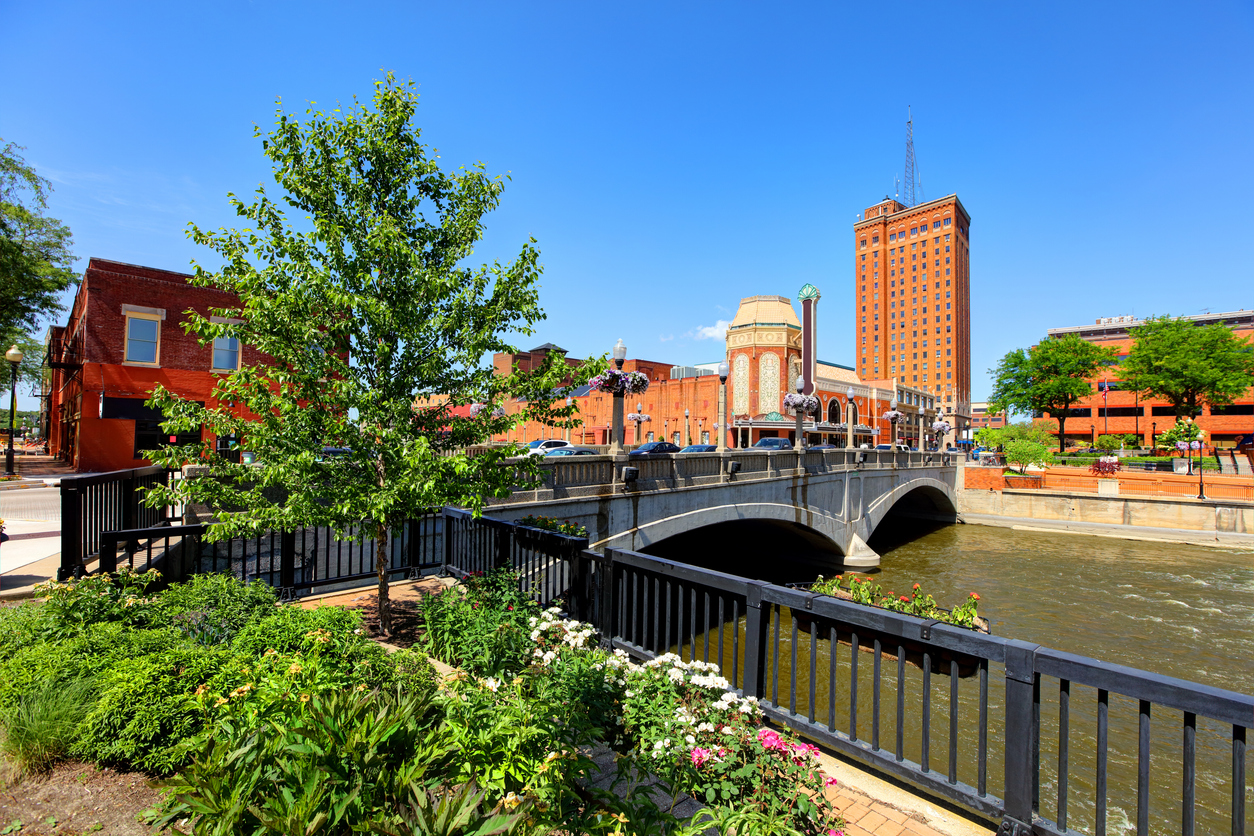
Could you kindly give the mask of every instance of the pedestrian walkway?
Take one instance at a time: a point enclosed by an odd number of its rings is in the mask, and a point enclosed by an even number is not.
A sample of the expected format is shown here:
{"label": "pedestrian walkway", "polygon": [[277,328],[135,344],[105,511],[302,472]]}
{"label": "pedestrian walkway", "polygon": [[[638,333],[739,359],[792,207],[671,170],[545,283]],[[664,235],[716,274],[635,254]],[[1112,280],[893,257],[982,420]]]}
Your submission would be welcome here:
{"label": "pedestrian walkway", "polygon": [[0,519],[4,519],[6,540],[0,546],[0,599],[30,596],[35,585],[55,577],[60,562],[61,542],[61,528],[59,490],[40,484],[35,489],[0,493]]}

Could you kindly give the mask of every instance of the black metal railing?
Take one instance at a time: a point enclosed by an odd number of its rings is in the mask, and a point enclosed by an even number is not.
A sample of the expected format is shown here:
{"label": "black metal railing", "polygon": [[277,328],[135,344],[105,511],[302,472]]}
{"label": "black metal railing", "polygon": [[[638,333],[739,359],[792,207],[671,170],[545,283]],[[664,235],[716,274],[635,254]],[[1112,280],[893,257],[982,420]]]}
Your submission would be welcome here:
{"label": "black metal railing", "polygon": [[[181,581],[193,574],[212,573],[229,574],[247,583],[258,579],[278,589],[284,598],[295,597],[347,587],[364,580],[377,577],[377,540],[366,531],[350,530],[341,537],[327,526],[307,527],[290,532],[269,531],[245,537],[209,540],[207,524],[166,526],[105,532],[100,535],[99,570],[115,571],[121,563],[139,571],[158,569],[167,583]],[[444,565],[443,516],[435,511],[410,520],[406,524],[390,529],[387,547],[389,576],[393,579],[416,576]]]}
{"label": "black metal railing", "polygon": [[[1113,828],[1110,805],[1136,797],[1135,833],[1150,834],[1150,787],[1168,781],[1181,788],[1176,816],[1157,810],[1157,833],[1165,816],[1182,835],[1228,831],[1211,807],[1204,825],[1198,823],[1197,788],[1200,780],[1212,795],[1224,783],[1231,789],[1230,833],[1246,833],[1246,735],[1254,720],[1254,697],[995,636],[627,551],[608,549],[605,554],[583,551],[571,568],[570,608],[572,616],[593,623],[611,645],[642,659],[666,652],[718,664],[735,689],[758,699],[765,715],[851,758],[1002,823],[1001,834],[1074,834],[1078,824],[1101,836]],[[1112,697],[1121,712],[1136,710],[1135,757],[1110,751]],[[1151,719],[1169,711],[1179,715],[1180,747],[1151,734]],[[1092,759],[1091,781],[1071,750],[1082,737]],[[1201,725],[1209,725],[1204,777],[1199,768]],[[1073,697],[1077,689],[1095,692],[1084,709]],[[1049,697],[1057,682],[1057,701]]]}
{"label": "black metal railing", "polygon": [[62,531],[61,536],[61,564],[58,570],[58,581],[82,574],[87,563],[96,557],[99,551],[102,533],[109,531],[149,528],[165,523],[176,516],[177,508],[149,508],[143,501],[145,490],[157,484],[167,484],[173,473],[162,467],[153,466],[105,473],[63,477],[60,482]]}
{"label": "black metal railing", "polygon": [[443,512],[444,538],[444,555],[443,568],[446,573],[462,577],[475,573],[485,573],[499,567],[510,567],[519,573],[522,586],[542,606],[567,595],[571,582],[572,566],[588,545],[587,539],[484,517],[474,517],[470,512],[446,507]]}

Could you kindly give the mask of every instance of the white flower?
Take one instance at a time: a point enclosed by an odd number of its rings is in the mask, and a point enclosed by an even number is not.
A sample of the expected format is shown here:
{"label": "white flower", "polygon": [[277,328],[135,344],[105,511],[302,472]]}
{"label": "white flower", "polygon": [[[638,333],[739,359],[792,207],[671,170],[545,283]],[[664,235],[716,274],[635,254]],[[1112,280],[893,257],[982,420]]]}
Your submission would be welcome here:
{"label": "white flower", "polygon": [[484,685],[491,691],[495,693],[498,690],[500,683],[497,679],[493,678],[489,678],[484,681]]}

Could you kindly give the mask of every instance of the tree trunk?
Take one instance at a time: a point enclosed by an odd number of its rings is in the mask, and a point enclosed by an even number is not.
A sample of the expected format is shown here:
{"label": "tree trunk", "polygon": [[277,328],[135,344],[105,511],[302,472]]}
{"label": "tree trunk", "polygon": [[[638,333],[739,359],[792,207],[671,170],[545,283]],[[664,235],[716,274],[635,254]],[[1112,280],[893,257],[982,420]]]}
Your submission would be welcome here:
{"label": "tree trunk", "polygon": [[388,527],[382,523],[378,523],[375,530],[376,542],[376,566],[378,579],[377,608],[379,624],[379,632],[381,636],[389,638],[392,634],[392,617],[390,605],[388,574],[389,576],[390,557],[388,547]]}

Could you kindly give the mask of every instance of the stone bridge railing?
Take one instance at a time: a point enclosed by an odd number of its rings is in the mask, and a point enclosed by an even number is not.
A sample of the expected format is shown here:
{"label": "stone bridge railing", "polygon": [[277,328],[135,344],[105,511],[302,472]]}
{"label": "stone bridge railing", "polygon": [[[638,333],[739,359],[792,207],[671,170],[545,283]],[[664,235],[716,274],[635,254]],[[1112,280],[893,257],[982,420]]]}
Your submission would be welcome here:
{"label": "stone bridge railing", "polygon": [[541,464],[541,484],[535,489],[516,491],[512,497],[490,503],[529,502],[568,498],[607,496],[698,486],[861,470],[868,471],[899,470],[959,465],[966,460],[963,453],[921,452],[899,452],[845,449],[798,452],[791,450],[766,450],[749,448],[723,452],[663,454],[616,458],[606,455],[548,457]]}

